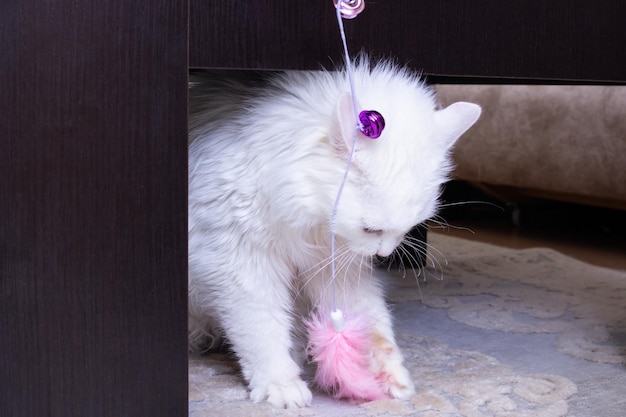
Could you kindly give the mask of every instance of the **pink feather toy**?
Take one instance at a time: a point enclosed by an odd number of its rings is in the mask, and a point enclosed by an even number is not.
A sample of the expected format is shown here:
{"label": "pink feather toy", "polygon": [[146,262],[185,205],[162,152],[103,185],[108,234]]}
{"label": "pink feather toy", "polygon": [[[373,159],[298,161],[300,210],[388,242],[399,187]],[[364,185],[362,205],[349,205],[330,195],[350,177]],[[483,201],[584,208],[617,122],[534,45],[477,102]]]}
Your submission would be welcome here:
{"label": "pink feather toy", "polygon": [[342,311],[337,309],[331,312],[330,317],[320,313],[319,308],[307,324],[309,335],[309,343],[308,350],[313,362],[317,363],[317,370],[315,376],[315,383],[322,389],[338,399],[343,398],[360,401],[370,401],[386,397],[379,382],[369,370],[371,358],[370,351],[370,339],[369,330],[373,326],[364,314],[351,316],[344,320]]}
{"label": "pink feather toy", "polygon": [[331,242],[332,294],[333,307],[330,316],[324,314],[323,309],[318,306],[310,319],[306,322],[309,337],[308,352],[317,367],[315,382],[320,388],[337,398],[345,398],[358,401],[370,401],[387,397],[380,383],[371,371],[372,349],[371,330],[374,326],[372,320],[364,314],[350,315],[344,318],[343,312],[336,307],[335,234],[334,227],[337,209],[350,166],[357,138],[357,130],[361,131],[363,135],[372,139],[378,138],[385,126],[384,117],[374,110],[366,110],[359,113],[357,109],[357,102],[342,18],[353,18],[363,10],[364,0],[335,0],[337,11],[337,17],[344,48],[347,72],[349,77],[356,123],[354,127],[352,147],[345,172],[336,199],[331,222]]}

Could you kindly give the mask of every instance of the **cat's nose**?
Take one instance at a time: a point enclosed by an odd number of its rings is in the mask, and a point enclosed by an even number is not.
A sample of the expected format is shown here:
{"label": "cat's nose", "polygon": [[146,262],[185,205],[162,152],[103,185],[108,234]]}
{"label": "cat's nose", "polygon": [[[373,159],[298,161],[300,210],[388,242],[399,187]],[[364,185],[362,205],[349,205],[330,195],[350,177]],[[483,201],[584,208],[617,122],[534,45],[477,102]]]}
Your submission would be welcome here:
{"label": "cat's nose", "polygon": [[379,248],[376,254],[377,255],[381,257],[387,257],[391,255],[395,249],[395,245],[390,245],[383,242]]}
{"label": "cat's nose", "polygon": [[403,235],[400,235],[400,237],[396,238],[389,236],[385,237],[381,240],[380,245],[376,254],[382,257],[387,257],[391,255],[399,244],[400,244],[403,239]]}

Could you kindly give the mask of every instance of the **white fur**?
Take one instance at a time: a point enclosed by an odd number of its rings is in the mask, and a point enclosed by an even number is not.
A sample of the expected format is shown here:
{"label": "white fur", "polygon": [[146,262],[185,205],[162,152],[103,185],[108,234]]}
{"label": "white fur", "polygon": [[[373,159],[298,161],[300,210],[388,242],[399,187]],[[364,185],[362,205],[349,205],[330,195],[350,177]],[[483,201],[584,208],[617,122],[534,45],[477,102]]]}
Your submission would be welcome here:
{"label": "white fur", "polygon": [[[352,138],[349,126],[354,126],[354,115],[341,104],[350,90],[346,72],[287,72],[253,88],[250,81],[219,77],[214,73],[193,80],[190,90],[189,200],[189,318],[190,348],[197,348],[206,342],[213,348],[223,335],[237,354],[254,401],[266,400],[279,407],[305,406],[311,402],[311,393],[300,377],[301,369],[294,351],[293,331],[302,331],[300,315],[316,304],[329,308],[330,222],[334,201],[345,168]],[[413,393],[413,385],[394,341],[391,319],[379,284],[370,273],[372,255],[389,256],[411,227],[435,215],[440,186],[447,178],[450,167],[448,153],[455,140],[478,119],[480,107],[461,102],[439,111],[433,93],[414,74],[384,62],[371,67],[363,58],[354,67],[357,98],[363,109],[376,109],[386,118],[386,128],[378,140],[357,136],[354,158],[336,216],[338,282],[338,304],[347,311],[368,310],[377,320],[375,332],[385,342],[373,354],[375,371],[388,375],[390,395],[404,399]]]}

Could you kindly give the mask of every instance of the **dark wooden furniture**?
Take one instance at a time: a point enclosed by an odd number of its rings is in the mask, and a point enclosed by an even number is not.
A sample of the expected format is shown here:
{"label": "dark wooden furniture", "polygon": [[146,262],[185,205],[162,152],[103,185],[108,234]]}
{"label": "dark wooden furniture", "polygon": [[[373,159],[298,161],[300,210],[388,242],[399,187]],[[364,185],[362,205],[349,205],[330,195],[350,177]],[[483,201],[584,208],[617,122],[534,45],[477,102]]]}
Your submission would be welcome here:
{"label": "dark wooden furniture", "polygon": [[[397,57],[399,61],[436,76],[488,79],[510,82],[564,82],[624,82],[626,78],[626,61],[623,57],[626,34],[623,28],[626,3],[619,0],[523,0],[504,3],[498,0],[383,0],[367,1],[365,11],[355,19],[344,21],[351,53],[357,53],[362,49],[376,55]],[[290,69],[318,69],[321,65],[332,69],[332,62],[342,63],[341,46],[333,7],[327,7],[332,0],[307,1],[298,2],[263,0],[244,2],[233,0],[208,2],[201,0],[190,0],[190,65],[196,67],[220,67]]]}
{"label": "dark wooden furniture", "polygon": [[76,416],[185,416],[187,412],[186,309],[186,147],[187,3],[179,0],[124,1],[4,1],[0,7],[0,232],[0,417]]}
{"label": "dark wooden furniture", "polygon": [[[52,1],[4,1],[0,7],[0,263],[0,416],[113,416],[187,416],[186,299],[186,87],[188,66],[277,69],[331,67],[331,61],[341,62],[340,45],[331,0],[304,2],[288,0],[238,1],[234,0]],[[353,53],[362,48],[383,55],[392,54],[432,76],[486,77],[490,78],[619,82],[626,80],[626,61],[621,57],[626,38],[621,23],[626,10],[623,0],[588,1],[578,0],[525,1],[469,0],[461,1],[377,0],[356,20],[345,23]]]}

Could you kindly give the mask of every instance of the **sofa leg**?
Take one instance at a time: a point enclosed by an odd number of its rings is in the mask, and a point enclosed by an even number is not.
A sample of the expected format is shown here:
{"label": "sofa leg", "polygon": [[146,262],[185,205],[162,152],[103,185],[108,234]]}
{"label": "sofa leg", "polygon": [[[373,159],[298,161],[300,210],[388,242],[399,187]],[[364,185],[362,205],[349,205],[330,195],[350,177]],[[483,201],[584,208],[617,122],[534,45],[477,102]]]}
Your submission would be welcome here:
{"label": "sofa leg", "polygon": [[510,203],[506,205],[508,206],[507,207],[511,217],[511,223],[517,228],[523,227],[522,226],[522,210],[519,204]]}

